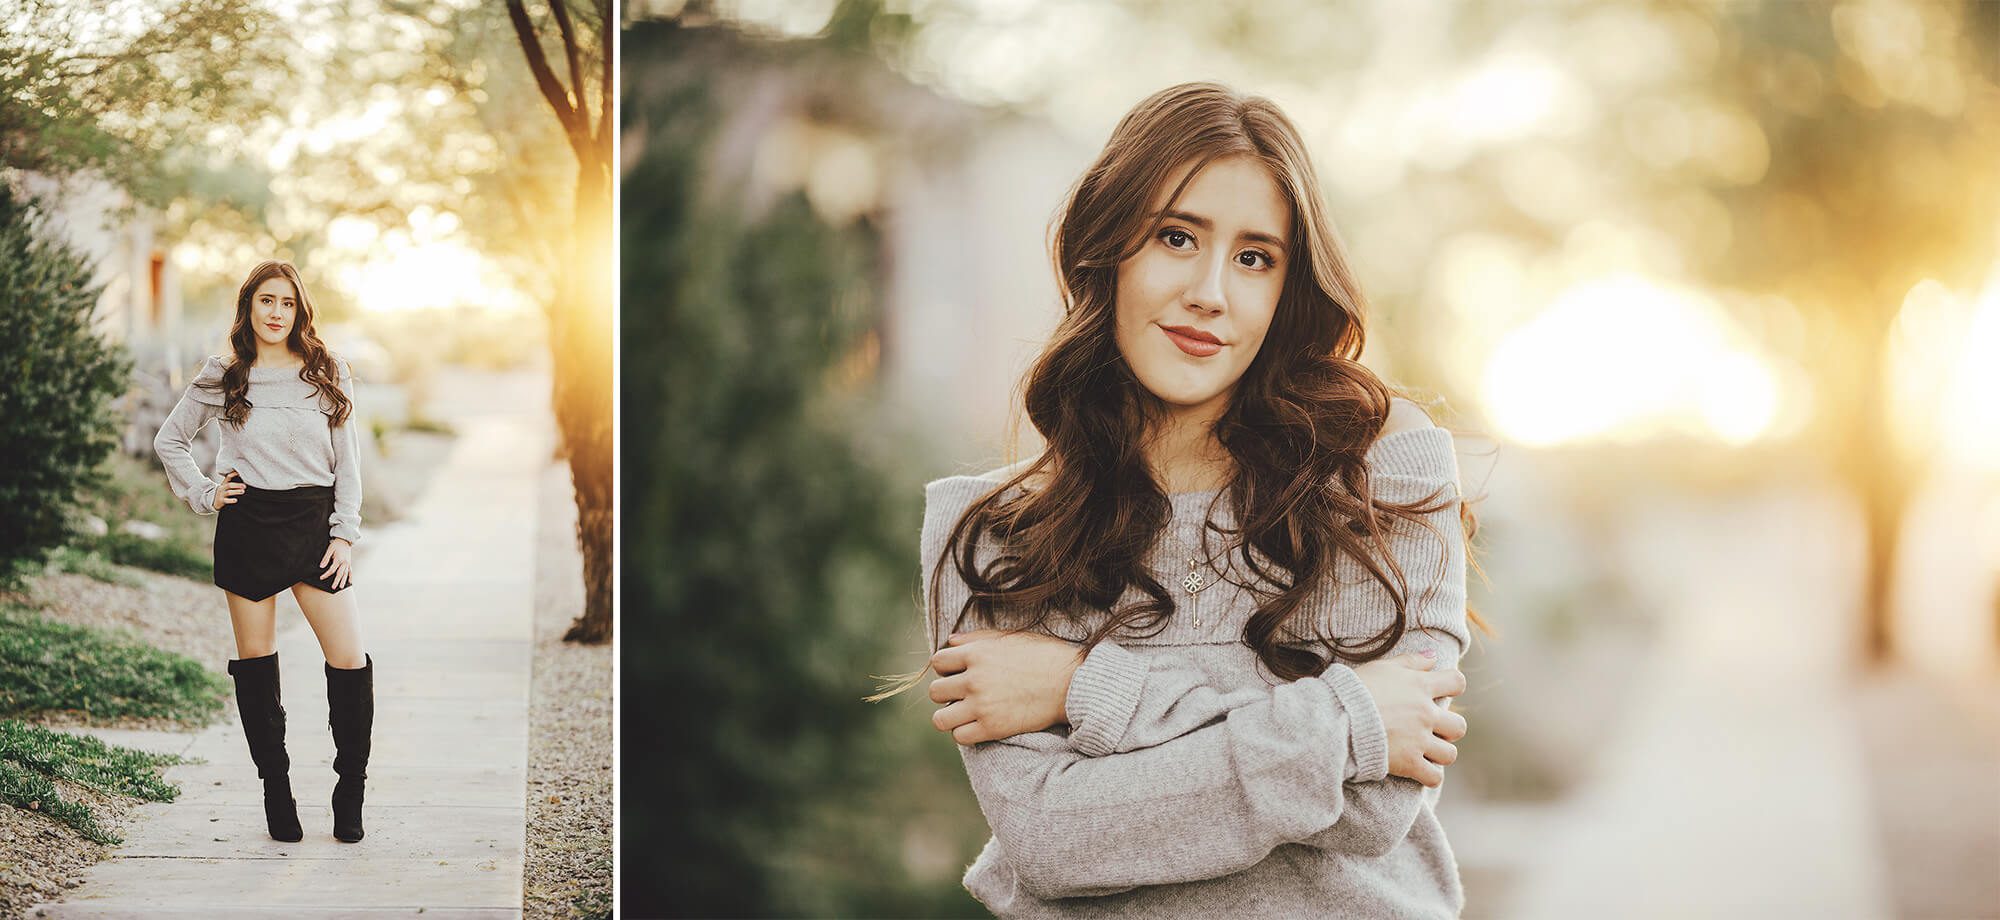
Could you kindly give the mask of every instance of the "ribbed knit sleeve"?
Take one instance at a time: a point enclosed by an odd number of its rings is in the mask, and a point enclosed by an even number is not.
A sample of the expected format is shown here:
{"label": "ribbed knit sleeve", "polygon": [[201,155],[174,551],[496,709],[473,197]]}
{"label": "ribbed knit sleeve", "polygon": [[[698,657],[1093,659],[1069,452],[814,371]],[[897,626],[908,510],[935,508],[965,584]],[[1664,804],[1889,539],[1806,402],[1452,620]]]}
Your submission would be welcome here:
{"label": "ribbed knit sleeve", "polygon": [[197,514],[216,514],[213,503],[219,484],[205,476],[192,454],[192,444],[202,428],[221,415],[223,399],[219,391],[206,389],[198,385],[220,381],[222,372],[220,356],[210,356],[205,361],[155,436],[154,448],[162,463],[172,491]]}
{"label": "ribbed knit sleeve", "polygon": [[346,360],[336,359],[339,371],[338,385],[353,405],[346,423],[329,429],[334,451],[334,508],[329,517],[330,538],[342,538],[352,544],[358,542],[360,534],[362,491],[357,430],[359,423],[359,404],[354,402],[355,391],[351,369]]}
{"label": "ribbed knit sleeve", "polygon": [[[1455,669],[1470,640],[1465,618],[1465,558],[1458,518],[1460,500],[1456,461],[1449,433],[1436,427],[1402,431],[1379,440],[1366,457],[1377,492],[1402,502],[1439,495],[1442,507],[1425,515],[1420,525],[1400,524],[1390,531],[1390,554],[1406,575],[1409,628],[1387,655],[1431,649],[1437,654],[1436,669]],[[1269,695],[1256,687],[1224,693],[1212,687],[1206,672],[1184,656],[1170,653],[1141,657],[1107,642],[1093,649],[1074,675],[1066,702],[1073,746],[1088,757],[1163,745]],[[1402,840],[1413,824],[1425,787],[1411,779],[1387,776],[1386,735],[1371,696],[1352,669],[1336,663],[1324,675],[1354,719],[1346,769],[1349,803],[1338,825],[1306,842],[1377,856]],[[1339,573],[1345,589],[1325,614],[1336,639],[1370,638],[1394,617],[1394,599],[1356,566]]]}
{"label": "ribbed knit sleeve", "polygon": [[[1345,806],[1343,783],[1352,720],[1334,684],[1315,676],[1282,685],[1228,712],[1225,718],[1154,747],[1090,758],[1076,751],[1065,733],[1044,730],[959,748],[974,792],[994,835],[995,846],[1024,891],[1042,898],[1111,894],[1141,886],[1188,882],[1231,874],[1254,866],[1282,844],[1305,840],[1336,825]],[[997,484],[956,476],[927,486],[920,559],[927,584],[954,523],[972,501]],[[949,564],[938,582],[939,604],[926,610],[926,634],[933,640],[954,628],[970,591]]]}
{"label": "ribbed knit sleeve", "polygon": [[[1382,775],[1373,781],[1353,781],[1347,785],[1348,806],[1339,823],[1302,842],[1324,849],[1370,857],[1383,856],[1406,839],[1425,804],[1434,805],[1443,787],[1430,788],[1406,777]],[[1431,648],[1436,654],[1435,670],[1458,668],[1465,648],[1457,636],[1437,629],[1407,632],[1388,654],[1392,656]],[[1440,772],[1448,775],[1451,767],[1438,765]],[[1441,705],[1450,706],[1449,697]]]}

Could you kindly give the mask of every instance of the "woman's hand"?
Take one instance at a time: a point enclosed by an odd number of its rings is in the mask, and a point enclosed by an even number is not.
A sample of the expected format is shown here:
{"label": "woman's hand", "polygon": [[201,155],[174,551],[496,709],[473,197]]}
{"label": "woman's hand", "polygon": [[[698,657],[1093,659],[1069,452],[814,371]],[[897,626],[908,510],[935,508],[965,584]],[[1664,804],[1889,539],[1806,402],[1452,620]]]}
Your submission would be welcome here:
{"label": "woman's hand", "polygon": [[964,745],[1042,730],[1066,722],[1065,704],[1071,678],[1084,657],[1082,645],[1043,635],[984,629],[950,636],[947,647],[933,654],[930,664],[940,676],[930,684],[930,699],[944,705],[932,717],[933,725]]}
{"label": "woman's hand", "polygon": [[1406,777],[1432,787],[1442,785],[1441,766],[1455,762],[1457,750],[1454,744],[1467,733],[1466,719],[1434,699],[1459,695],[1467,687],[1463,673],[1456,669],[1433,673],[1436,659],[1413,653],[1369,662],[1354,668],[1378,707],[1387,735],[1390,775]]}
{"label": "woman's hand", "polygon": [[227,504],[235,503],[239,495],[245,490],[246,486],[239,477],[235,470],[230,470],[225,473],[222,483],[215,493],[212,502],[213,509],[219,511]]}
{"label": "woman's hand", "polygon": [[336,590],[342,587],[351,579],[351,544],[347,539],[335,537],[331,539],[327,549],[319,563],[323,569],[319,577],[325,581],[331,573],[332,577],[331,583]]}

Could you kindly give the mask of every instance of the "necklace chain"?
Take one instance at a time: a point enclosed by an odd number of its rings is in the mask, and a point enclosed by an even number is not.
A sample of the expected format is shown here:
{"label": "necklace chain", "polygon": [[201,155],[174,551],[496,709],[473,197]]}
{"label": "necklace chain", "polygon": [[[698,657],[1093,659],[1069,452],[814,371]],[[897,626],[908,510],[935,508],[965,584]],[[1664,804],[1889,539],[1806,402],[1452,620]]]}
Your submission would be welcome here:
{"label": "necklace chain", "polygon": [[1207,566],[1213,572],[1215,560],[1221,555],[1226,555],[1226,549],[1221,553],[1212,553],[1198,560],[1190,548],[1185,558],[1188,568],[1188,574],[1182,578],[1180,584],[1189,594],[1196,594],[1213,583],[1200,570],[1202,566]]}

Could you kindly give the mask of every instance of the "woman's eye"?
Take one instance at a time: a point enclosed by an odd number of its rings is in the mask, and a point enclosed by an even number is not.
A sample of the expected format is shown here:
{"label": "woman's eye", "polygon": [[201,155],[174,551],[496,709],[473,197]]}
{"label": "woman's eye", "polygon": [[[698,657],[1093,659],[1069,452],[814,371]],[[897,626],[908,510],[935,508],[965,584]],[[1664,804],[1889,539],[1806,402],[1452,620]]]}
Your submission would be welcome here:
{"label": "woman's eye", "polygon": [[1193,237],[1185,231],[1175,228],[1169,228],[1159,233],[1159,238],[1171,248],[1182,250],[1193,243]]}
{"label": "woman's eye", "polygon": [[[1257,250],[1246,250],[1238,254],[1238,262],[1248,267],[1255,267],[1268,268],[1273,267],[1275,263],[1273,259],[1265,253]],[[1250,257],[1247,261],[1244,257]]]}

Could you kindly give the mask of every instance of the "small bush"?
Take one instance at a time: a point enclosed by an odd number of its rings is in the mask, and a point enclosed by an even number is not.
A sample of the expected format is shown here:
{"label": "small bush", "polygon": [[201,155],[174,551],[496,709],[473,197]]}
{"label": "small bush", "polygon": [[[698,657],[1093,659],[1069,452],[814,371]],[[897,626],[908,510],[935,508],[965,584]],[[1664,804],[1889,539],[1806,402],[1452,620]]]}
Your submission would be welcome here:
{"label": "small bush", "polygon": [[172,801],[180,791],[158,774],[161,767],[184,762],[183,758],[110,745],[94,737],[73,735],[13,720],[0,720],[0,802],[16,808],[44,813],[100,843],[117,844],[121,839],[103,828],[86,805],[64,799],[54,781],[59,779],[108,793],[152,801]]}
{"label": "small bush", "polygon": [[60,547],[51,552],[46,561],[45,571],[58,571],[75,573],[106,583],[136,587],[140,582],[128,572],[121,570],[118,566],[98,552],[72,545]]}
{"label": "small bush", "polygon": [[34,213],[0,185],[0,330],[0,364],[8,378],[0,390],[0,444],[6,444],[6,462],[0,464],[0,579],[14,580],[23,569],[17,562],[39,559],[65,540],[81,487],[89,484],[103,458],[114,450],[121,425],[112,402],[126,390],[131,363],[121,350],[98,335],[91,322],[100,289],[85,258],[61,242],[44,236]]}
{"label": "small bush", "polygon": [[149,539],[130,533],[114,532],[110,534],[78,537],[71,543],[115,563],[203,581],[211,579],[213,569],[212,553],[170,538]]}
{"label": "small bush", "polygon": [[52,621],[17,605],[0,605],[0,717],[73,712],[92,722],[125,718],[164,718],[192,726],[204,725],[219,715],[228,692],[228,682],[187,657],[106,632]]}

